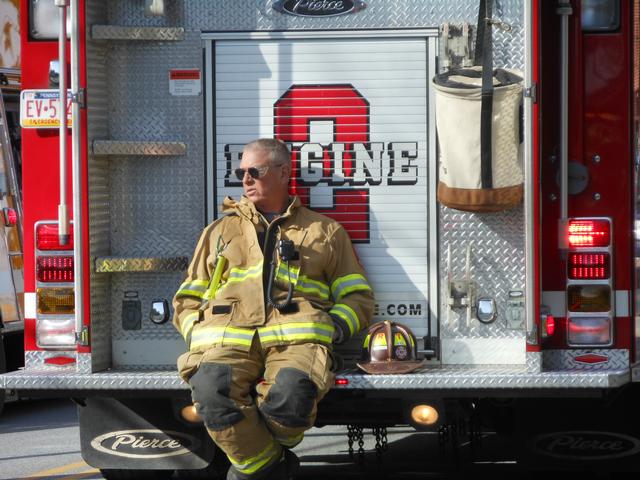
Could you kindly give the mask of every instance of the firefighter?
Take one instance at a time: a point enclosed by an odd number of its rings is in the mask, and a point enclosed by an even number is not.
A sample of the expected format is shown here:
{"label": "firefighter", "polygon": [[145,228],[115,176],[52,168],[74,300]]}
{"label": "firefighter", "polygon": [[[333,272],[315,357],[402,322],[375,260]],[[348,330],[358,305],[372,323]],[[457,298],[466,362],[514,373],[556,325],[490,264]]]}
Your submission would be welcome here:
{"label": "firefighter", "polygon": [[373,293],[345,230],[339,223],[302,206],[299,197],[289,197],[288,186],[291,170],[291,156],[286,144],[276,139],[258,139],[245,146],[239,167],[234,173],[243,184],[244,194],[240,201],[225,198],[222,211],[228,214],[206,227],[199,240],[185,280],[174,297],[174,323],[185,339],[189,350],[178,358],[179,373],[190,385],[195,407],[213,440],[227,455],[231,463],[226,479],[283,479],[293,477],[300,463],[291,449],[302,440],[304,431],[313,426],[318,403],[333,383],[332,343],[341,343],[368,325],[373,312]]}

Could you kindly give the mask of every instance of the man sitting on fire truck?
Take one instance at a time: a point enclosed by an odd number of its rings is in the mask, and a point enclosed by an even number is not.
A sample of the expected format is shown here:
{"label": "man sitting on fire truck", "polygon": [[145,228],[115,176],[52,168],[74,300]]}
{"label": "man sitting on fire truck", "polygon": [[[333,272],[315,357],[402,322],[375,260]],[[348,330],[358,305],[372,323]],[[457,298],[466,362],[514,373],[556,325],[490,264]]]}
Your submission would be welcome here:
{"label": "man sitting on fire truck", "polygon": [[299,467],[298,458],[289,450],[302,440],[304,432],[314,425],[318,402],[328,391],[333,381],[331,348],[333,342],[340,343],[367,326],[373,312],[373,294],[346,231],[339,223],[302,206],[299,197],[289,198],[288,187],[291,170],[291,155],[285,143],[274,139],[258,139],[245,146],[239,166],[234,173],[243,184],[244,194],[240,201],[225,198],[222,212],[228,214],[206,227],[199,240],[186,279],[174,297],[174,323],[185,339],[189,350],[178,359],[179,374],[190,384],[195,407],[213,440],[227,455],[231,463],[226,479],[290,479]]}

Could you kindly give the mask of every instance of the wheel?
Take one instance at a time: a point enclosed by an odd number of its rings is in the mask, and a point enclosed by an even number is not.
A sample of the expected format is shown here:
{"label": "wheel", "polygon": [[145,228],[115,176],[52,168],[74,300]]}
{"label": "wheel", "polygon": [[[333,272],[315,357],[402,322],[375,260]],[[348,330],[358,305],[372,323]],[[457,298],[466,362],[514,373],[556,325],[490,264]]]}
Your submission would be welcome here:
{"label": "wheel", "polygon": [[111,480],[167,480],[171,478],[173,474],[173,470],[136,470],[114,469],[99,469],[104,479]]}
{"label": "wheel", "polygon": [[[5,373],[6,371],[6,360],[4,344],[4,337],[0,334],[0,374]],[[2,413],[4,406],[6,395],[6,390],[0,388],[0,414]]]}

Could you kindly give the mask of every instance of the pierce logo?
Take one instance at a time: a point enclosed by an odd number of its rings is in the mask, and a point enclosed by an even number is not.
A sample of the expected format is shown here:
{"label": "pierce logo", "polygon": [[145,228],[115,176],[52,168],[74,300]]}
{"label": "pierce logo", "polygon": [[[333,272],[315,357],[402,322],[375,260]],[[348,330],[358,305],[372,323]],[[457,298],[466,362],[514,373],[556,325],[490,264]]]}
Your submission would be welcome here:
{"label": "pierce logo", "polygon": [[534,440],[534,449],[537,453],[549,456],[570,460],[594,460],[609,459],[633,455],[640,451],[640,440],[630,436],[612,432],[582,431],[565,431],[542,435]]}
{"label": "pierce logo", "polygon": [[188,454],[200,447],[200,441],[194,437],[180,432],[170,431],[163,431],[155,429],[140,429],[109,432],[94,438],[91,442],[91,446],[96,450],[103,453],[116,456],[141,459],[153,459]]}
{"label": "pierce logo", "polygon": [[365,3],[359,0],[280,0],[274,3],[274,7],[278,12],[299,16],[334,16],[357,12],[366,7]]}

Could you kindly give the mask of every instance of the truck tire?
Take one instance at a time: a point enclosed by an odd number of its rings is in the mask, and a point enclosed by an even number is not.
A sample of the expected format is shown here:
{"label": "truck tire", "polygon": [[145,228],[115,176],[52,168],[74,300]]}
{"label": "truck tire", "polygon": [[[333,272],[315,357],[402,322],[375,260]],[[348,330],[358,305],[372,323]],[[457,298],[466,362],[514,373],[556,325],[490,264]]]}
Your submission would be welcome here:
{"label": "truck tire", "polygon": [[108,469],[100,469],[100,472],[104,479],[109,480],[167,480],[171,478],[173,474],[173,470],[142,470]]}
{"label": "truck tire", "polygon": [[[0,334],[0,374],[5,373],[6,371],[6,360],[4,344],[4,337]],[[0,389],[0,415],[2,412],[4,407],[6,395],[6,389]]]}

